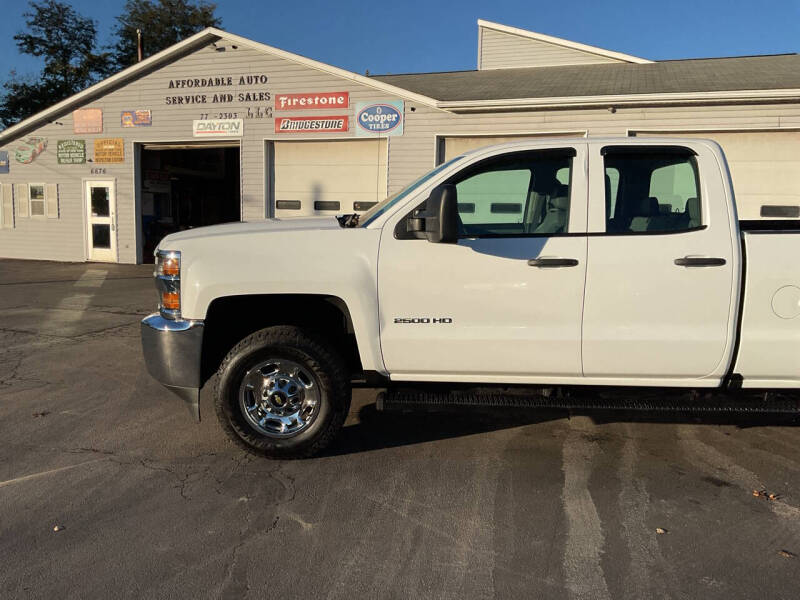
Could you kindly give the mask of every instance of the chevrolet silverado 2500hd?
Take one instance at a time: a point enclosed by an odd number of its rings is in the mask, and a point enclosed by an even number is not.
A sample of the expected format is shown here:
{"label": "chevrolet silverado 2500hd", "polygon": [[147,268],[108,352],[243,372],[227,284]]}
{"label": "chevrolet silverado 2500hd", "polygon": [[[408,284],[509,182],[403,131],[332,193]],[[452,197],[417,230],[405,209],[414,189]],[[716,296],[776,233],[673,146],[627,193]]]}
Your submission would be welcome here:
{"label": "chevrolet silverado 2500hd", "polygon": [[214,395],[217,415],[230,437],[245,448],[271,456],[306,456],[323,448],[341,427],[350,405],[351,382],[358,378],[391,391],[412,384],[418,393],[472,385],[497,390],[582,389],[574,386],[625,386],[687,388],[798,388],[800,382],[800,239],[793,222],[739,222],[726,159],[716,142],[696,139],[591,139],[526,141],[488,147],[452,159],[359,216],[235,223],[185,231],[165,237],[157,249],[155,277],[160,296],[159,312],[142,321],[143,350],[150,374],[185,399],[199,420],[199,389],[216,372]]}

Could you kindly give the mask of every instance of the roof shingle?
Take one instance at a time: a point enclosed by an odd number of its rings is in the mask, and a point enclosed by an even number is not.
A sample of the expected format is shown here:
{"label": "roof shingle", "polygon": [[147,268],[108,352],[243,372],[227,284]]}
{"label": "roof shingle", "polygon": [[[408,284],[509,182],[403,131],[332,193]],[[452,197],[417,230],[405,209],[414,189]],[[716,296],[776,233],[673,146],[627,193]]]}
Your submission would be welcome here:
{"label": "roof shingle", "polygon": [[665,61],[646,64],[603,64],[485,70],[371,76],[375,79],[444,102],[451,101],[545,98],[699,92],[788,89],[800,89],[800,54]]}

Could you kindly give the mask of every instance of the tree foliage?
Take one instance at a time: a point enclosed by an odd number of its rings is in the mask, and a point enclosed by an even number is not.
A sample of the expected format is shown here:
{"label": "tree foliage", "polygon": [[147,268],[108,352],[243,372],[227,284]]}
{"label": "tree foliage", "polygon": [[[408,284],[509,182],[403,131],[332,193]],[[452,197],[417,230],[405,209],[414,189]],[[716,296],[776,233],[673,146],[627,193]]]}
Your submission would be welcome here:
{"label": "tree foliage", "polygon": [[217,27],[221,25],[221,20],[215,16],[216,5],[202,0],[196,3],[189,0],[127,0],[121,15],[117,17],[117,24],[114,30],[117,39],[112,51],[114,64],[117,69],[122,69],[137,63],[137,29],[142,30],[144,57],[154,54],[208,27]]}
{"label": "tree foliage", "polygon": [[96,51],[97,26],[94,21],[77,13],[70,5],[54,0],[30,1],[29,12],[24,13],[27,28],[13,36],[21,53],[41,58],[44,63],[43,71],[37,76],[20,77],[14,70],[3,86],[5,94],[0,104],[0,123],[6,127],[85,88],[109,73],[108,55]]}

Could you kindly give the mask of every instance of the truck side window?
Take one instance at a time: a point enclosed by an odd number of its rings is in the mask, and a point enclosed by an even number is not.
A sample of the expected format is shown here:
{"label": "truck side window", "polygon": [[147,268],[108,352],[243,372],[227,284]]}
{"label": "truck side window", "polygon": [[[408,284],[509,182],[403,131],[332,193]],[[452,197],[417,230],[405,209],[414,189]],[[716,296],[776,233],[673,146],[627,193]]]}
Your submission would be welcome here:
{"label": "truck side window", "polygon": [[609,151],[605,157],[605,185],[606,231],[610,233],[661,233],[687,231],[701,226],[699,177],[694,156],[688,153],[648,153],[636,154],[629,151],[618,154]]}
{"label": "truck side window", "polygon": [[532,152],[519,152],[484,161],[466,172],[459,174],[453,182],[457,188],[459,216],[462,224],[462,233],[467,236],[497,235],[554,234],[566,233],[569,215],[569,185],[571,174],[571,158],[567,155],[559,156],[552,153]]}

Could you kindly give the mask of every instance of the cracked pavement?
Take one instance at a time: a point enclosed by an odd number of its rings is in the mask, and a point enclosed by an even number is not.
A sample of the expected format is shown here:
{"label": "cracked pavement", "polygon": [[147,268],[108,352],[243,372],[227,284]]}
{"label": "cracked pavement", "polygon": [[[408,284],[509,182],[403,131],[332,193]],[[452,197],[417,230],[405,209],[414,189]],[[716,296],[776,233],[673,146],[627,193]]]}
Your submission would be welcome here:
{"label": "cracked pavement", "polygon": [[[200,401],[205,420],[195,425],[181,401],[146,375],[139,345],[139,319],[153,310],[155,296],[148,266],[0,261],[0,598],[491,598],[796,598],[800,581],[800,531],[800,428],[796,418],[635,413],[498,412],[377,414],[372,390],[355,390],[352,411],[338,440],[323,457],[301,461],[266,461],[241,452],[228,442],[216,423],[206,385]],[[775,501],[752,493],[761,488],[777,495]]]}

